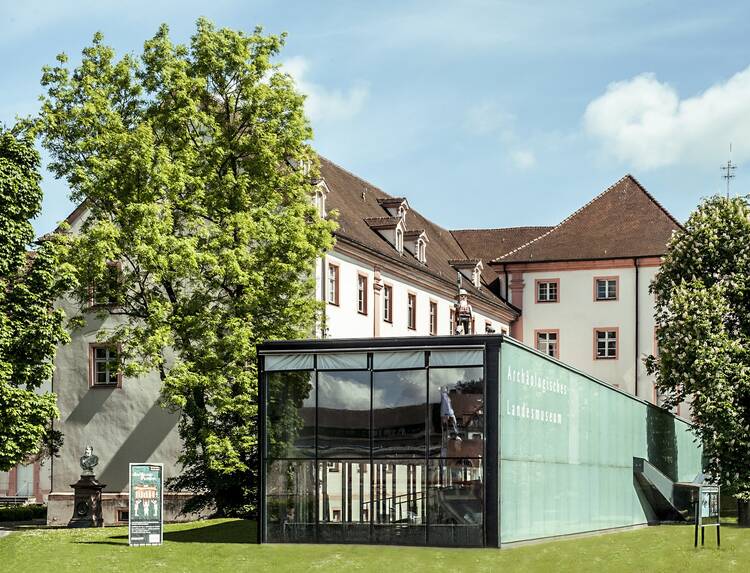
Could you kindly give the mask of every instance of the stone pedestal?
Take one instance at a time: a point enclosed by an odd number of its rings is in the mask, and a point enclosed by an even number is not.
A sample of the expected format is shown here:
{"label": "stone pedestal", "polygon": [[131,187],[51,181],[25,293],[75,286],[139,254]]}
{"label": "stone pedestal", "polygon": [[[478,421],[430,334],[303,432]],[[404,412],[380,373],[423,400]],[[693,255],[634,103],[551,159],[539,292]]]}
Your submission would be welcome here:
{"label": "stone pedestal", "polygon": [[67,526],[79,528],[88,527],[103,527],[102,508],[102,490],[107,486],[98,482],[94,475],[89,475],[83,474],[76,483],[70,485],[74,490],[74,510],[73,515]]}

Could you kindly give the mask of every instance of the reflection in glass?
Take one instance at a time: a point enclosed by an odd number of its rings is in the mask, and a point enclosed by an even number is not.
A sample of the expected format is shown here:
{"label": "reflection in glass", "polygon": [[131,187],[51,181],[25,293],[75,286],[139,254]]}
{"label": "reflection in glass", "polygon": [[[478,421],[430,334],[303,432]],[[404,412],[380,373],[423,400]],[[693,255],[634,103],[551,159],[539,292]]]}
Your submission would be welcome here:
{"label": "reflection in glass", "polygon": [[318,512],[320,541],[351,542],[369,542],[370,532],[371,502],[369,461],[361,460],[342,460],[320,462],[318,469],[319,488],[318,501]]}
{"label": "reflection in glass", "polygon": [[370,448],[370,373],[366,371],[342,371],[338,372],[318,372],[318,456],[330,458],[368,457]]}
{"label": "reflection in glass", "polygon": [[425,457],[425,424],[426,373],[423,369],[418,371],[373,372],[373,456],[392,457]]}
{"label": "reflection in glass", "polygon": [[269,541],[290,542],[310,542],[315,540],[315,461],[299,461],[281,460],[267,464],[266,506],[267,536]]}
{"label": "reflection in glass", "polygon": [[424,493],[425,467],[424,462],[412,462],[405,460],[378,460],[372,463],[373,475],[372,515],[373,519],[373,542],[379,543],[408,544],[425,544],[425,509],[426,499]]}
{"label": "reflection in glass", "polygon": [[469,368],[434,368],[430,370],[429,407],[430,439],[430,457],[436,457],[483,458],[484,437],[484,392],[483,367],[471,367]]}
{"label": "reflection in glass", "polygon": [[281,371],[268,374],[267,440],[268,458],[273,459],[288,457],[314,457],[315,400],[314,385],[314,373],[306,371]]}
{"label": "reflection in glass", "polygon": [[440,545],[479,546],[483,545],[483,479],[482,460],[477,458],[460,458],[458,459],[437,459],[429,461],[428,482],[428,500],[429,538],[430,544]]}

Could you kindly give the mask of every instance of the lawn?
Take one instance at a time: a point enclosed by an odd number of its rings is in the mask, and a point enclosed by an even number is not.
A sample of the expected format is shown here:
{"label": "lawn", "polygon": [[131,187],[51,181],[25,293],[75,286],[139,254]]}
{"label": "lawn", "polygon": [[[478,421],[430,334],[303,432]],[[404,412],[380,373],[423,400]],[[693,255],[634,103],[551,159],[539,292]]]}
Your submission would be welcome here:
{"label": "lawn", "polygon": [[98,529],[23,529],[0,539],[0,562],[2,571],[42,573],[115,571],[119,572],[174,571],[219,573],[225,571],[325,571],[373,571],[385,573],[514,571],[532,572],[569,571],[653,571],[666,572],[707,571],[713,573],[728,571],[747,571],[750,566],[750,530],[728,525],[722,527],[722,548],[716,549],[714,529],[707,529],[706,548],[693,549],[693,528],[689,526],[660,526],[597,536],[542,543],[509,549],[457,549],[338,545],[256,545],[247,541],[255,538],[255,523],[237,520],[211,520],[198,523],[167,525],[163,547],[127,547],[127,529],[123,527]]}

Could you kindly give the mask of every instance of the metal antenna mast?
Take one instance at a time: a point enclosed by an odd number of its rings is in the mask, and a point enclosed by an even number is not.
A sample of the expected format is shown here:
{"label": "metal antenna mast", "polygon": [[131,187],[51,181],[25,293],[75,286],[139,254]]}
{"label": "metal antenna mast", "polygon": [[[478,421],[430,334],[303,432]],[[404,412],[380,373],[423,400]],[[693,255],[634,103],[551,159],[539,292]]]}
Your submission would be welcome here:
{"label": "metal antenna mast", "polygon": [[735,177],[734,172],[737,166],[733,164],[731,160],[732,146],[730,142],[729,150],[730,154],[730,158],[725,166],[722,166],[721,169],[724,173],[723,178],[726,179],[727,193],[727,199],[730,195],[730,181]]}

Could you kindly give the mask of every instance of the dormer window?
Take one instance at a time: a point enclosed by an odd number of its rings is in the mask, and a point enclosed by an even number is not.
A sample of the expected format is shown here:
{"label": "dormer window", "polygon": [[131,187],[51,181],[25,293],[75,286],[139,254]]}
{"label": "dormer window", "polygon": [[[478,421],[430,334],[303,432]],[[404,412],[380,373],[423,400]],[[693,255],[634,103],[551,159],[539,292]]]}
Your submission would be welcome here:
{"label": "dormer window", "polygon": [[327,214],[326,205],[326,200],[327,196],[330,191],[323,179],[315,185],[314,192],[313,203],[317,210],[320,217],[325,218]]}
{"label": "dormer window", "polygon": [[416,256],[417,260],[421,263],[426,263],[426,243],[421,239],[417,241],[416,250]]}
{"label": "dormer window", "polygon": [[395,246],[397,251],[401,254],[403,253],[403,232],[400,228],[396,228],[396,237]]}
{"label": "dormer window", "polygon": [[470,280],[473,286],[478,289],[481,288],[481,275],[483,268],[482,260],[474,259],[466,259],[464,260],[449,260],[449,264],[463,275],[466,279]]}

